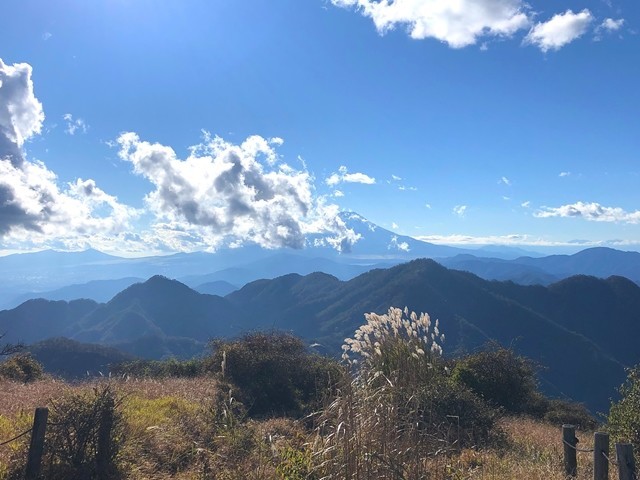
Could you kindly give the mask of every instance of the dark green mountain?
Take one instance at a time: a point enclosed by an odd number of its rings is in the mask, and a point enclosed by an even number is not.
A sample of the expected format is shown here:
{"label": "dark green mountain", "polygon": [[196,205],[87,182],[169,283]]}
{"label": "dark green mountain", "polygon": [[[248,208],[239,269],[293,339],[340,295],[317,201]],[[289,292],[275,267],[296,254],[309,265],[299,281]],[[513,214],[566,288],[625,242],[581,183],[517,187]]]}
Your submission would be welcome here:
{"label": "dark green mountain", "polygon": [[[575,318],[582,318],[582,323],[571,322],[563,316],[568,305],[579,306],[580,286],[565,291],[562,283],[551,287],[522,287],[509,282],[488,282],[468,273],[449,270],[430,260],[418,260],[386,270],[374,270],[347,282],[341,282],[331,277],[318,275],[303,277],[292,275],[265,282],[255,282],[226,297],[254,318],[262,312],[263,319],[282,328],[287,328],[325,346],[335,352],[344,337],[350,336],[362,321],[364,312],[384,312],[391,306],[408,306],[417,311],[425,311],[441,321],[441,329],[448,336],[444,351],[455,354],[473,350],[492,339],[506,345],[514,345],[517,351],[533,359],[545,367],[541,374],[545,391],[558,396],[565,395],[588,402],[591,407],[603,410],[624,376],[623,365],[640,361],[640,351],[628,344],[623,352],[619,343],[613,349],[608,342],[600,343],[600,337],[588,335],[599,322],[599,311],[590,316],[582,308]],[[640,309],[635,309],[636,302],[640,301],[640,289],[628,288],[634,284],[627,281],[623,288],[618,280],[589,279],[593,289],[584,292],[594,299],[613,294],[621,327],[614,327],[620,330],[633,324],[633,329],[622,334],[636,339],[640,333]],[[274,311],[277,305],[287,306]]]}
{"label": "dark green mountain", "polygon": [[68,327],[66,333],[74,338],[82,341],[113,344],[133,341],[138,338],[149,337],[189,338],[203,343],[215,336],[229,336],[240,333],[245,325],[242,314],[225,299],[217,296],[200,294],[180,282],[160,276],[154,276],[145,282],[132,285],[117,295],[109,302],[100,306],[76,323]]}
{"label": "dark green mountain", "polygon": [[337,354],[342,343],[363,321],[365,312],[384,313],[391,306],[408,307],[413,310],[426,312],[441,321],[441,329],[446,335],[445,353],[453,355],[473,351],[492,339],[510,346],[542,365],[542,387],[548,393],[584,401],[594,410],[604,411],[625,375],[623,367],[640,362],[640,351],[634,341],[640,337],[640,287],[625,278],[611,277],[605,280],[586,276],[572,277],[547,287],[518,285],[511,282],[486,281],[470,273],[447,269],[433,261],[422,259],[387,269],[373,270],[348,281],[341,281],[331,275],[316,273],[304,276],[291,274],[274,279],[253,282],[223,298],[198,293],[179,282],[158,276],[124,290],[107,303],[30,301],[13,310],[0,312],[0,330],[9,332],[8,340],[38,341],[53,336],[70,336],[77,340],[113,345],[133,354],[154,359],[174,355],[185,357],[201,352],[208,339],[217,336],[233,336],[250,329],[287,329],[311,342],[320,343],[324,352]]}
{"label": "dark green mountain", "polygon": [[41,299],[37,299],[28,301],[13,309],[0,311],[0,332],[7,332],[3,340],[10,343],[23,342],[29,344],[52,337],[60,336],[67,327],[89,313],[96,309],[99,304],[91,300],[75,300],[70,302],[62,301],[52,301]]}
{"label": "dark green mountain", "polygon": [[36,360],[40,362],[47,373],[67,379],[75,379],[84,377],[88,375],[94,376],[100,374],[108,375],[110,365],[134,359],[134,357],[114,348],[95,344],[82,343],[66,338],[59,337],[42,341],[29,346],[28,350]]}

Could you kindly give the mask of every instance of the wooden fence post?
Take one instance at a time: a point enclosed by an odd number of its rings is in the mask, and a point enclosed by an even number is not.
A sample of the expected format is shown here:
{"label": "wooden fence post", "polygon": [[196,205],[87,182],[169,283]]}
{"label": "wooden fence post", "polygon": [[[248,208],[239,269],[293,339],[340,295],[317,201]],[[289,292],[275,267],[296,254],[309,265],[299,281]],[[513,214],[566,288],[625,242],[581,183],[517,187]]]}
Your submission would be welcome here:
{"label": "wooden fence post", "polygon": [[106,479],[110,477],[111,461],[112,450],[111,447],[111,434],[114,422],[113,411],[108,408],[104,408],[99,418],[96,459],[97,473],[97,478],[100,480]]}
{"label": "wooden fence post", "polygon": [[633,451],[633,444],[626,444],[616,443],[616,450],[619,474],[619,480],[636,480],[636,469]]}
{"label": "wooden fence post", "polygon": [[593,453],[594,465],[593,480],[609,480],[609,433],[597,432],[594,435],[594,451]]}
{"label": "wooden fence post", "polygon": [[564,424],[563,427],[564,466],[566,475],[571,476],[577,476],[577,461],[576,448],[575,425]]}
{"label": "wooden fence post", "polygon": [[37,407],[35,412],[30,445],[29,449],[25,476],[27,480],[35,479],[40,475],[41,462],[44,449],[45,434],[46,430],[48,415],[48,408],[44,407]]}

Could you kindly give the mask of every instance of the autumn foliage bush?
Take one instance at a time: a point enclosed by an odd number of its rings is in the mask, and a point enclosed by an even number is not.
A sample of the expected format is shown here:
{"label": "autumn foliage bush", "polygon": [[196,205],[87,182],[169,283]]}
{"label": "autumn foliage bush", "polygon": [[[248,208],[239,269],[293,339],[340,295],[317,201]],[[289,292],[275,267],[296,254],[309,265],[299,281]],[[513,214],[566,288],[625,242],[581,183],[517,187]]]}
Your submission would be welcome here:
{"label": "autumn foliage bush", "polygon": [[43,377],[44,373],[43,366],[30,355],[26,353],[19,353],[12,356],[0,363],[0,378],[4,378],[10,380],[22,382],[33,382]]}

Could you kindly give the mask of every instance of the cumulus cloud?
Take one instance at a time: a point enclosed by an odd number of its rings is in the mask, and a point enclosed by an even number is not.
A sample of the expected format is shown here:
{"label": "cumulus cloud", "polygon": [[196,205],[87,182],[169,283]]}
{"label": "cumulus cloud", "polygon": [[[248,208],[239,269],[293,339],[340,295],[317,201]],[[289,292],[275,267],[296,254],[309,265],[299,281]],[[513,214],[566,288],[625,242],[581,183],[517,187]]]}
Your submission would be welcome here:
{"label": "cumulus cloud", "polygon": [[562,171],[564,172],[560,172],[558,176],[561,177],[567,177],[571,175],[571,172],[567,171]]}
{"label": "cumulus cloud", "polygon": [[538,23],[531,29],[525,39],[525,43],[534,45],[541,49],[545,53],[550,50],[557,50],[572,42],[583,35],[587,30],[595,18],[588,9],[585,9],[575,14],[572,10],[568,10],[564,13],[554,15],[551,19],[546,22]]}
{"label": "cumulus cloud", "polygon": [[[172,148],[161,144],[142,141],[136,133],[128,132],[119,136],[120,157],[132,164],[135,173],[147,179],[155,187],[145,198],[146,205],[156,218],[155,226],[177,250],[185,250],[184,244],[204,243],[214,247],[223,244],[238,246],[248,242],[268,248],[288,247],[301,248],[305,246],[307,235],[313,234],[325,236],[317,240],[346,253],[359,237],[340,219],[337,205],[327,205],[322,197],[315,197],[311,175],[305,170],[297,170],[279,161],[275,148],[283,142],[279,139],[268,140],[258,136],[249,137],[240,145],[231,144],[219,137],[206,134],[202,143],[190,149],[190,156],[181,160]],[[362,174],[347,174],[346,169],[341,172],[343,177]]]}
{"label": "cumulus cloud", "polygon": [[604,34],[610,34],[619,31],[626,21],[622,18],[618,19],[606,18],[601,24],[596,27],[594,39],[597,41],[601,40]]}
{"label": "cumulus cloud", "polygon": [[72,114],[68,113],[63,115],[63,119],[66,123],[65,133],[71,135],[75,135],[75,132],[86,133],[88,129],[88,126],[84,120],[80,118],[74,119]]}
{"label": "cumulus cloud", "polygon": [[621,29],[624,24],[624,18],[620,18],[616,20],[612,18],[605,18],[599,28],[600,28],[609,32],[615,32]]}
{"label": "cumulus cloud", "polygon": [[79,179],[75,182],[59,187],[56,175],[41,162],[26,160],[23,148],[25,142],[41,131],[44,115],[42,106],[35,96],[31,77],[32,69],[28,64],[5,65],[0,59],[0,237],[5,245],[18,244],[36,246],[57,242],[78,244],[94,235],[111,235],[128,228],[130,220],[138,214],[135,210],[119,203],[116,198],[105,193],[91,180]]}
{"label": "cumulus cloud", "polygon": [[462,218],[463,217],[465,216],[468,206],[466,205],[457,205],[452,209],[453,213]]}
{"label": "cumulus cloud", "polygon": [[355,8],[363,15],[371,19],[380,33],[384,33],[399,26],[406,27],[411,37],[415,39],[433,38],[445,43],[454,48],[460,48],[474,44],[481,38],[489,36],[498,37],[509,37],[518,31],[529,27],[530,22],[527,4],[521,0],[387,0],[383,1],[367,0],[331,0],[333,5],[346,8]]}
{"label": "cumulus cloud", "polygon": [[31,77],[32,69],[29,64],[21,63],[7,66],[0,58],[0,159],[9,161],[15,166],[21,165],[23,158],[22,148],[25,141],[34,135],[40,133],[44,119],[44,114],[42,105],[35,96]]}
{"label": "cumulus cloud", "polygon": [[408,252],[410,251],[410,247],[408,243],[409,242],[399,242],[397,236],[393,236],[391,239],[390,243],[387,248],[390,250],[399,250],[404,252]]}
{"label": "cumulus cloud", "polygon": [[594,202],[590,203],[580,202],[575,203],[558,207],[544,207],[533,215],[538,218],[567,217],[582,218],[589,221],[610,222],[618,222],[634,224],[640,223],[640,209],[633,212],[628,212],[621,208],[617,207],[607,207]]}
{"label": "cumulus cloud", "polygon": [[326,177],[325,183],[330,186],[334,186],[343,182],[348,183],[375,184],[376,182],[375,178],[369,176],[363,173],[349,173],[346,166],[339,166],[338,172],[332,173],[327,179]]}
{"label": "cumulus cloud", "polygon": [[598,29],[609,32],[614,32],[620,30],[625,22],[622,18],[615,20],[611,18],[607,18],[599,25]]}

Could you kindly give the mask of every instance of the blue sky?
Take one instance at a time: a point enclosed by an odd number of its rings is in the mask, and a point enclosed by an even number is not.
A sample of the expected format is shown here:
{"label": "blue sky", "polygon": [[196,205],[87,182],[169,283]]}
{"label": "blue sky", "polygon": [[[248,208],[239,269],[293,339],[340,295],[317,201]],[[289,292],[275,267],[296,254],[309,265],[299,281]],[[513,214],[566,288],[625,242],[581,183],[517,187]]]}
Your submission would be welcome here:
{"label": "blue sky", "polygon": [[305,247],[308,235],[321,233],[335,247],[358,241],[335,214],[349,209],[392,231],[439,243],[474,245],[493,243],[533,247],[606,245],[629,250],[640,250],[640,3],[610,0],[530,0],[398,0],[381,3],[371,0],[111,0],[81,1],[9,0],[3,4],[0,44],[0,250],[6,252],[44,248],[75,249],[94,247],[104,251],[135,254],[199,250],[254,242],[269,247]]}

